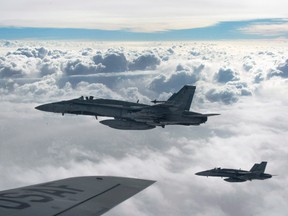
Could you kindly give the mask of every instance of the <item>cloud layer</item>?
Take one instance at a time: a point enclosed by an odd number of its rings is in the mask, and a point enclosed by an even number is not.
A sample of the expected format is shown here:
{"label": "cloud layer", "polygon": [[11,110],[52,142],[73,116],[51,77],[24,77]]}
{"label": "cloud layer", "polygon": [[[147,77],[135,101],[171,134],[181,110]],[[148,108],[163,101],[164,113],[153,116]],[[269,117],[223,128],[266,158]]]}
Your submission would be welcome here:
{"label": "cloud layer", "polygon": [[[250,42],[132,43],[111,43],[40,41],[36,42],[0,41],[2,49],[0,57],[0,138],[0,172],[1,177],[0,188],[4,189],[78,175],[111,175],[137,177],[158,180],[154,185],[110,212],[106,215],[179,215],[285,215],[288,211],[286,198],[288,177],[286,173],[288,151],[286,146],[288,134],[287,117],[288,102],[287,97],[287,44],[258,42]],[[33,108],[42,103],[90,95],[101,98],[110,98],[147,103],[154,99],[166,99],[186,84],[197,85],[191,110],[204,113],[217,112],[220,116],[209,118],[206,124],[198,127],[169,126],[148,131],[125,131],[115,130],[100,124],[92,117],[65,115],[39,112]],[[266,181],[256,181],[239,184],[230,184],[218,178],[205,178],[193,175],[195,172],[220,166],[225,167],[248,169],[255,163],[263,160],[268,161],[267,172],[280,175]]]}
{"label": "cloud layer", "polygon": [[[159,32],[174,29],[184,29],[197,28],[211,26],[219,22],[241,20],[264,18],[287,18],[286,8],[282,6],[287,4],[285,0],[274,0],[273,2],[269,0],[257,1],[252,2],[248,0],[237,2],[225,0],[219,0],[216,4],[213,0],[199,1],[200,0],[192,1],[182,0],[166,2],[162,0],[154,1],[150,0],[142,1],[138,1],[124,0],[120,2],[116,0],[111,0],[109,2],[98,2],[90,0],[83,2],[62,0],[61,2],[53,0],[42,0],[41,3],[30,0],[12,0],[2,3],[0,11],[1,15],[0,24],[2,26],[33,27],[80,28],[100,29],[109,30],[126,30],[146,32],[157,31]],[[247,31],[254,33],[249,28]],[[262,26],[256,28],[262,30]]]}

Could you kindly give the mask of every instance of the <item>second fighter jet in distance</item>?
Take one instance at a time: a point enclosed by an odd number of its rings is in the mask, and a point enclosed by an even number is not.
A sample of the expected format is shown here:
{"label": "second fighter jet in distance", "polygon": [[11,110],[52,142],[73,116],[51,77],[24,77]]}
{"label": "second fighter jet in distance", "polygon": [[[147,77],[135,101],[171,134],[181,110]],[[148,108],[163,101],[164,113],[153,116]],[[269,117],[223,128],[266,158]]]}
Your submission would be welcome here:
{"label": "second fighter jet in distance", "polygon": [[202,176],[213,177],[225,177],[224,181],[231,182],[244,182],[248,180],[252,181],[253,180],[264,180],[272,177],[272,175],[270,174],[264,173],[266,168],[267,162],[264,161],[259,164],[254,164],[252,168],[248,171],[239,169],[217,168],[196,173],[196,175]]}

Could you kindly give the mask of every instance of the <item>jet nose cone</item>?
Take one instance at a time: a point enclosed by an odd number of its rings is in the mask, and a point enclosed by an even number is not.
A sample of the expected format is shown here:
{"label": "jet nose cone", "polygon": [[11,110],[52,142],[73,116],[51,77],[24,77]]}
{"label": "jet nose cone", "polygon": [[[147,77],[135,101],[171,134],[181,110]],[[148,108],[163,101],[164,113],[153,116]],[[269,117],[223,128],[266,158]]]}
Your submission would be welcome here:
{"label": "jet nose cone", "polygon": [[199,172],[195,173],[195,175],[202,176],[206,173],[202,171],[203,172]]}
{"label": "jet nose cone", "polygon": [[43,109],[43,105],[38,105],[40,106],[36,106],[35,109],[40,110],[42,111]]}
{"label": "jet nose cone", "polygon": [[51,106],[48,104],[43,104],[45,105],[40,105],[35,107],[35,109],[42,111],[47,111],[47,112],[51,111]]}
{"label": "jet nose cone", "polygon": [[203,171],[195,173],[195,175],[202,176],[207,176],[211,175],[210,171],[208,170],[204,171]]}

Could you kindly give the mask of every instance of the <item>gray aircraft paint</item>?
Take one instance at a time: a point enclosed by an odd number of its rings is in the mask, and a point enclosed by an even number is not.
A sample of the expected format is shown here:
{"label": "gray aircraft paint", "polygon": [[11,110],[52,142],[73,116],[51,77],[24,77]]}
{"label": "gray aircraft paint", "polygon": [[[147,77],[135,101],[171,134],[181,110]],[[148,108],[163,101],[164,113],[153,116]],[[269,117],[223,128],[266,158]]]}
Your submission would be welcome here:
{"label": "gray aircraft paint", "polygon": [[195,174],[200,176],[215,177],[225,177],[224,181],[231,182],[244,182],[248,180],[252,181],[253,180],[264,180],[272,177],[272,175],[265,173],[264,174],[265,170],[267,164],[268,163],[264,161],[259,164],[254,164],[252,168],[248,171],[239,169],[216,168],[210,170],[202,171]]}
{"label": "gray aircraft paint", "polygon": [[134,195],[154,183],[156,181],[128,178],[104,176],[86,176],[84,177],[77,177],[59,180],[51,182],[13,189],[0,192],[0,215],[11,216],[77,216],[81,215],[90,216],[96,216],[101,215],[120,203]]}
{"label": "gray aircraft paint", "polygon": [[203,114],[189,111],[196,87],[194,86],[185,85],[184,87],[174,94],[166,101],[159,101],[155,100],[151,101],[156,105],[150,105],[130,102],[110,99],[94,99],[92,96],[88,97],[82,97],[75,99],[45,104],[35,107],[39,110],[49,112],[62,113],[63,116],[66,113],[70,114],[83,115],[114,117],[114,119],[99,121],[103,124],[116,129],[131,130],[139,130],[152,129],[158,126],[165,127],[165,125],[199,125],[206,122],[209,116],[220,115],[218,114]]}

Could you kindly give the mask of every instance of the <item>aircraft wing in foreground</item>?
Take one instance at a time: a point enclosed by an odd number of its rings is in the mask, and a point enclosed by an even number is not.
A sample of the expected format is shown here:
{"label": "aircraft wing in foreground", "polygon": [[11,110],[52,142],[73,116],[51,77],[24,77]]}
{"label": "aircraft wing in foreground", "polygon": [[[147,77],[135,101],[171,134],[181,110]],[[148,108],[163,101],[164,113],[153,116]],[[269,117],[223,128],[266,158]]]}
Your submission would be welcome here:
{"label": "aircraft wing in foreground", "polygon": [[259,164],[254,164],[252,168],[248,171],[239,169],[216,168],[196,173],[196,175],[210,177],[208,176],[215,177],[225,177],[224,181],[231,182],[244,182],[248,180],[252,181],[253,180],[264,180],[272,177],[272,175],[270,174],[264,173],[266,168],[267,162],[264,161]]}
{"label": "aircraft wing in foreground", "polygon": [[3,216],[97,216],[101,215],[120,203],[154,183],[154,181],[138,179],[118,177],[100,176],[88,176],[84,177],[77,177],[59,180],[46,183],[13,189],[0,192],[0,215]]}
{"label": "aircraft wing in foreground", "polygon": [[196,87],[194,86],[184,85],[178,92],[174,94],[166,101],[159,101],[155,100],[151,101],[153,105],[144,104],[110,99],[94,99],[94,97],[82,97],[70,100],[45,104],[35,107],[39,110],[49,112],[60,113],[63,115],[66,113],[80,115],[89,115],[97,117],[100,116],[112,117],[114,119],[106,119],[99,122],[103,124],[115,129],[132,130],[139,130],[152,129],[158,126],[164,127],[167,125],[183,125],[187,126],[192,125],[199,125],[206,122],[209,116],[220,115],[215,113],[207,114],[203,114],[189,111],[192,102]]}

